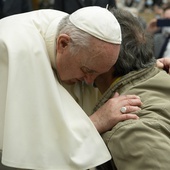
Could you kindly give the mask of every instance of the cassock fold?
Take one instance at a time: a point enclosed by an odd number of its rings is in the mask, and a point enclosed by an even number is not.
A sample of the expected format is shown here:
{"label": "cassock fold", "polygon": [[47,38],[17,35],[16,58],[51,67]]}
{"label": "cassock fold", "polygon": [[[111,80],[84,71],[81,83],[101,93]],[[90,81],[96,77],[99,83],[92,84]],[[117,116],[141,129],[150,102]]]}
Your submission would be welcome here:
{"label": "cassock fold", "polygon": [[[57,18],[61,19],[61,16],[67,15],[56,11],[46,10],[31,12],[30,15],[24,14],[10,17],[7,19],[0,21],[0,129],[0,148],[2,151],[2,163],[8,166],[22,168],[26,168],[38,170],[78,170],[91,168],[103,163],[111,158],[110,154],[100,136],[89,118],[81,108],[64,88],[60,84],[54,74],[51,65],[51,57],[48,52],[44,36],[48,29],[48,24],[55,23],[54,20],[58,23]],[[57,25],[53,29],[56,33]],[[53,43],[51,49],[56,47]],[[41,30],[39,26],[42,26]]]}

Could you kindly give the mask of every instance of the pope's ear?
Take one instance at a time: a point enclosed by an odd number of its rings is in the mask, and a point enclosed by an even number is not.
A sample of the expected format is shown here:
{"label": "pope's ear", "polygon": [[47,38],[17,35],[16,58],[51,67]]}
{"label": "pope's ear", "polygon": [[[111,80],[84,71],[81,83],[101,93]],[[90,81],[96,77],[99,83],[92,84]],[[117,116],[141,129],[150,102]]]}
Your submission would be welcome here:
{"label": "pope's ear", "polygon": [[63,53],[63,51],[67,48],[70,41],[70,37],[66,34],[60,34],[58,38],[57,37],[56,49],[57,47],[57,52],[62,53]]}

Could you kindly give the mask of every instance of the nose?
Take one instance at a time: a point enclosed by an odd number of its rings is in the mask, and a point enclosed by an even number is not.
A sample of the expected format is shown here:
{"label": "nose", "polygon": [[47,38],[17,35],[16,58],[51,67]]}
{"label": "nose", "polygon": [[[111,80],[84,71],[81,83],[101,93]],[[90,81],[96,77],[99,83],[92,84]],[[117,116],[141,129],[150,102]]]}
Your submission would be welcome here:
{"label": "nose", "polygon": [[87,83],[85,84],[93,84],[94,81],[97,76],[91,75],[87,75],[84,77],[84,81]]}

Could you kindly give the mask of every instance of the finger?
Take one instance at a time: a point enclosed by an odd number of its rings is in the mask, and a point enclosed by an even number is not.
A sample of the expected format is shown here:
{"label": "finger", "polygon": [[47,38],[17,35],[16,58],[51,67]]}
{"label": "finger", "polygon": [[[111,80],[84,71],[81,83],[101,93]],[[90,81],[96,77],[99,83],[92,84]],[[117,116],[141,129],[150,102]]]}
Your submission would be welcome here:
{"label": "finger", "polygon": [[158,68],[164,68],[164,67],[163,63],[159,60],[157,60],[156,65]]}
{"label": "finger", "polygon": [[[140,106],[144,103],[142,103],[140,97],[135,95],[126,95],[122,96],[118,96],[117,98],[117,101],[115,101],[116,97],[114,98],[109,99],[107,102],[107,103],[111,103],[110,104],[114,109],[115,107],[115,105],[120,108],[124,106]],[[134,109],[130,109],[128,110],[132,110]]]}
{"label": "finger", "polygon": [[164,64],[164,58],[161,58],[159,59],[156,60]]}
{"label": "finger", "polygon": [[141,108],[137,106],[125,106],[126,108],[126,112],[124,113],[129,113],[139,111],[141,110]]}
{"label": "finger", "polygon": [[115,92],[113,96],[113,98],[115,98],[119,96],[119,93],[117,92]]}
{"label": "finger", "polygon": [[121,103],[125,105],[123,106],[140,106],[144,103],[141,102],[140,98],[135,98],[137,99],[131,99],[125,100]]}
{"label": "finger", "polygon": [[121,106],[141,106],[143,104],[140,98],[138,97],[136,98],[125,98],[121,100],[120,99],[118,104]]}
{"label": "finger", "polygon": [[[121,100],[123,100],[128,99],[126,100],[131,99],[140,99],[140,97],[136,95],[118,95],[118,96],[115,94],[113,94],[117,96],[113,96],[115,99],[116,97],[119,98]],[[117,92],[116,91],[116,93],[117,93]]]}
{"label": "finger", "polygon": [[123,121],[131,119],[135,119],[135,120],[140,118],[136,115],[134,114],[123,114],[121,115],[120,115],[118,119],[120,119],[117,121]]}
{"label": "finger", "polygon": [[140,99],[140,97],[136,95],[119,95],[123,97],[123,99]]}

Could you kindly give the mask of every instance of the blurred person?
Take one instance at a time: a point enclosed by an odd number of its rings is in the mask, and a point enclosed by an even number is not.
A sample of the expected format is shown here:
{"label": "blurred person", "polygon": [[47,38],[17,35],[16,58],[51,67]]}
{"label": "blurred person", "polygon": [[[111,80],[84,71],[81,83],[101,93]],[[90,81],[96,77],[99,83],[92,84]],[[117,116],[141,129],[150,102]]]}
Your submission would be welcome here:
{"label": "blurred person", "polygon": [[54,0],[40,0],[39,5],[39,9],[53,9],[54,4]]}
{"label": "blurred person", "polygon": [[[154,52],[155,58],[157,58],[170,57],[170,26],[164,26],[162,25],[161,27],[157,25],[158,21],[158,19],[157,18],[153,18],[149,23],[146,30],[152,34],[153,34],[154,40]],[[163,9],[162,15],[161,19],[169,19],[169,23],[170,21],[170,3],[167,3]]]}
{"label": "blurred person", "polygon": [[[65,169],[73,170],[88,169],[103,163],[107,161],[111,158],[109,152],[99,134],[104,132],[114,126],[118,121],[122,121],[128,119],[136,119],[139,117],[129,112],[140,110],[141,101],[139,97],[134,95],[116,96],[106,102],[102,107],[89,117],[64,88],[63,84],[71,85],[84,82],[88,84],[93,84],[94,79],[101,74],[108,71],[115,63],[119,53],[121,41],[121,32],[120,25],[112,14],[106,9],[99,7],[86,7],[78,10],[70,15],[63,12],[49,9],[32,11],[24,14],[15,15],[0,19],[0,102],[0,152],[2,159],[1,169],[7,166],[12,167],[9,169],[15,169],[14,167],[25,169],[43,170],[56,169]],[[122,114],[119,109],[125,105],[128,106],[127,114]]]}
{"label": "blurred person", "polygon": [[134,3],[134,0],[125,0],[124,2],[126,7],[132,7]]}
{"label": "blurred person", "polygon": [[163,5],[164,1],[165,0],[153,0],[153,7],[157,7],[155,6],[160,7]]}
{"label": "blurred person", "polygon": [[[145,170],[155,169],[160,170],[169,170],[170,139],[169,141],[170,133],[170,107],[169,103],[170,95],[168,92],[170,88],[170,77],[166,72],[155,67],[155,59],[153,53],[153,46],[152,39],[141,26],[138,19],[126,11],[118,10],[112,10],[113,13],[120,24],[122,32],[122,42],[119,56],[115,65],[106,73],[97,77],[95,81],[95,84],[99,89],[102,95],[94,110],[95,111],[105,103],[110,98],[118,93],[121,95],[134,94],[138,95],[143,103],[140,110],[133,113],[138,115],[139,119],[133,120],[126,120],[122,122],[118,122],[118,124],[106,132],[101,135],[106,144],[112,156],[112,160],[98,167],[97,170]],[[126,112],[127,107],[125,106],[121,108],[122,113]],[[165,64],[168,60],[170,65],[170,60],[163,59],[161,62],[165,62]]]}
{"label": "blurred person", "polygon": [[54,3],[54,9],[66,12],[70,14],[77,10],[78,9],[89,6],[99,6],[104,8],[108,7],[109,8],[115,7],[116,9],[116,0],[55,0]]}
{"label": "blurred person", "polygon": [[10,16],[11,15],[23,13],[28,12],[33,10],[32,3],[32,1],[30,0],[0,0],[0,19],[4,17]]}
{"label": "blurred person", "polygon": [[145,9],[149,9],[152,10],[153,4],[153,0],[145,0]]}
{"label": "blurred person", "polygon": [[[170,57],[170,23],[169,26],[164,26],[161,28],[161,32],[154,35],[154,47],[155,57],[157,58]],[[164,19],[169,19],[169,24],[170,22],[170,2],[163,10],[163,14],[162,14]]]}

